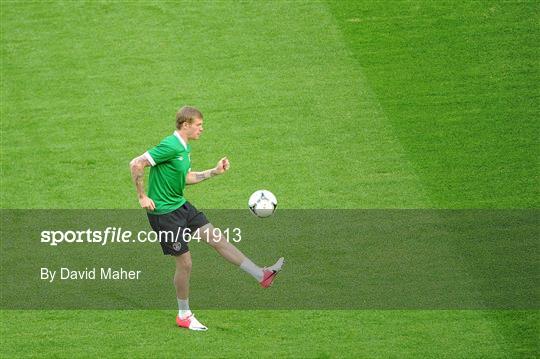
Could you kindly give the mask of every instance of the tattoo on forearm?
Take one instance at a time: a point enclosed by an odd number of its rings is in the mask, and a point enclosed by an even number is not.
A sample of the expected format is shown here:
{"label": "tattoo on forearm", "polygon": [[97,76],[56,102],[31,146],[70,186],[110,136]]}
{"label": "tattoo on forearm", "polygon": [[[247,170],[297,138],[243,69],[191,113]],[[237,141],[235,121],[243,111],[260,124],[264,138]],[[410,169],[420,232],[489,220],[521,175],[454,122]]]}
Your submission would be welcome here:
{"label": "tattoo on forearm", "polygon": [[138,193],[140,197],[144,192],[144,186],[143,182],[144,178],[144,160],[140,158],[136,158],[132,163],[131,171],[132,173],[132,177]]}
{"label": "tattoo on forearm", "polygon": [[214,176],[217,175],[217,171],[214,169],[210,169],[212,170],[208,170],[201,172],[199,172],[195,174],[195,179],[198,181],[202,181],[209,178]]}
{"label": "tattoo on forearm", "polygon": [[135,177],[135,181],[137,185],[142,184],[144,176],[144,173],[138,172],[140,173],[136,173]]}

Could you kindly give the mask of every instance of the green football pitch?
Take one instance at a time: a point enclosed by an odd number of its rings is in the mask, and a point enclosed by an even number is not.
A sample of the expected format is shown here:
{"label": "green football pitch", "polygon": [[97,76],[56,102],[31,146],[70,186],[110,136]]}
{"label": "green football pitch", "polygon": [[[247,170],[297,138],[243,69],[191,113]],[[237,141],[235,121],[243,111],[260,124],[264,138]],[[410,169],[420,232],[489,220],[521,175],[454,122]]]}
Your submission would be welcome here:
{"label": "green football pitch", "polygon": [[[539,164],[540,3],[489,1],[386,1],[150,2],[75,2],[1,1],[1,209],[40,209],[137,208],[138,204],[127,163],[173,132],[175,110],[184,103],[199,107],[205,115],[205,131],[200,141],[193,143],[192,161],[194,170],[210,168],[224,154],[232,161],[228,174],[188,189],[187,198],[199,208],[244,208],[251,191],[268,187],[278,196],[279,208],[312,209],[479,209],[538,208],[540,195]],[[1,310],[1,357],[181,357],[540,357],[539,309],[359,310],[197,310],[198,318],[211,329],[204,333],[182,331],[174,326],[175,301],[168,310]]]}

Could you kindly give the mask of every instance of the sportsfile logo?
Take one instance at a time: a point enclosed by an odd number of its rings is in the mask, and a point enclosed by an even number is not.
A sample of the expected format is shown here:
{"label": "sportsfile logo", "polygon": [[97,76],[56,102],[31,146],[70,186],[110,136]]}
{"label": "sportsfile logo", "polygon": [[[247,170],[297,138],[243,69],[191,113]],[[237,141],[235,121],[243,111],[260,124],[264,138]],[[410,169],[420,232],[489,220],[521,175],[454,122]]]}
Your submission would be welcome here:
{"label": "sportsfile logo", "polygon": [[150,231],[138,231],[134,237],[133,231],[124,230],[120,227],[108,227],[103,230],[94,230],[90,229],[82,230],[69,230],[65,231],[57,230],[47,230],[41,231],[40,241],[51,246],[57,246],[62,243],[70,244],[75,243],[89,243],[105,245],[111,243],[139,243],[172,242],[172,243],[196,241],[218,241],[222,240],[231,241],[237,243],[241,241],[242,237],[240,228],[227,228],[223,230],[216,228],[209,229],[209,228],[203,230],[199,229],[192,231],[188,228],[178,228],[177,231],[162,231],[158,232]]}

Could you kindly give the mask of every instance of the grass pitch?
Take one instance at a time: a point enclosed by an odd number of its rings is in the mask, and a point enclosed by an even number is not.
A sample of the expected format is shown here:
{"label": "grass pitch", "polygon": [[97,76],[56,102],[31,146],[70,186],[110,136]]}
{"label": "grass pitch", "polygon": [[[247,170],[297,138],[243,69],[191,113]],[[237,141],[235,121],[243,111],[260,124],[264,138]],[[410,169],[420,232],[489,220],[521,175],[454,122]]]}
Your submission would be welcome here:
{"label": "grass pitch", "polygon": [[[276,2],[245,4],[226,2],[140,3],[10,2],[1,2],[1,64],[2,208],[136,208],[137,202],[126,164],[172,131],[174,111],[182,104],[196,104],[206,115],[205,134],[193,147],[193,169],[208,168],[225,153],[233,165],[228,175],[188,189],[188,198],[200,208],[243,208],[251,191],[265,187],[274,191],[284,208],[537,208],[539,195],[538,158],[538,106],[539,60],[538,2],[503,3],[488,1],[468,3],[385,2]],[[178,356],[180,347],[189,356],[426,357],[538,357],[538,311],[449,310],[445,311],[305,311],[197,311],[200,318],[212,329],[207,333],[191,333],[173,328],[174,301],[168,311],[2,311],[2,356]]]}

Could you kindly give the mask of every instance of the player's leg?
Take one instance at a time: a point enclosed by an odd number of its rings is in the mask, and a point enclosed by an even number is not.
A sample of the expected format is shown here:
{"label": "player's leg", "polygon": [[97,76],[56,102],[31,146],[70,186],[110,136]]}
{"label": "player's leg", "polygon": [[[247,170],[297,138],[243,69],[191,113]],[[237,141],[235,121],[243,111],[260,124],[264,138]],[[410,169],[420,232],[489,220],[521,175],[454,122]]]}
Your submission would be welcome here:
{"label": "player's leg", "polygon": [[224,258],[231,263],[240,266],[247,258],[242,252],[231,243],[226,241],[225,237],[221,235],[216,235],[215,227],[210,223],[208,223],[199,229],[201,238],[220,254]]}
{"label": "player's leg", "polygon": [[176,267],[174,277],[174,284],[176,291],[176,295],[178,300],[179,308],[179,316],[182,317],[188,314],[189,310],[188,297],[189,299],[189,285],[190,277],[192,266],[191,255],[189,251],[177,256],[174,256],[175,260]]}
{"label": "player's leg", "polygon": [[280,271],[284,262],[283,258],[278,259],[276,263],[270,267],[266,268],[262,268],[256,265],[231,243],[227,241],[225,237],[215,230],[214,226],[208,221],[205,215],[188,202],[186,202],[185,207],[188,213],[187,226],[193,231],[197,230],[201,238],[212,247],[224,258],[228,261],[238,266],[243,270],[251,275],[265,288],[270,286],[278,272]]}
{"label": "player's leg", "polygon": [[180,255],[174,257],[176,266],[174,278],[174,283],[178,304],[179,311],[176,320],[178,326],[187,328],[193,330],[197,330],[202,331],[207,330],[207,327],[201,324],[194,316],[189,307],[189,284],[192,265],[191,256],[190,252],[188,251]]}
{"label": "player's leg", "polygon": [[264,287],[269,287],[277,274],[281,269],[285,260],[281,257],[275,264],[267,268],[261,268],[254,263],[241,252],[238,248],[228,241],[227,241],[225,237],[219,233],[211,223],[208,223],[201,227],[200,230],[201,238],[212,247],[224,258],[230,262],[238,266],[243,270],[251,275]]}
{"label": "player's leg", "polygon": [[186,223],[187,213],[185,209],[181,207],[173,212],[162,215],[148,215],[149,220],[153,230],[157,233],[160,239],[160,243],[164,255],[175,257],[175,272],[173,281],[175,288],[179,311],[176,320],[178,326],[188,328],[194,330],[206,330],[207,328],[198,321],[191,312],[189,306],[189,287],[192,262],[187,241],[183,238],[170,238],[163,234],[170,233],[177,233],[177,229],[183,229]]}

